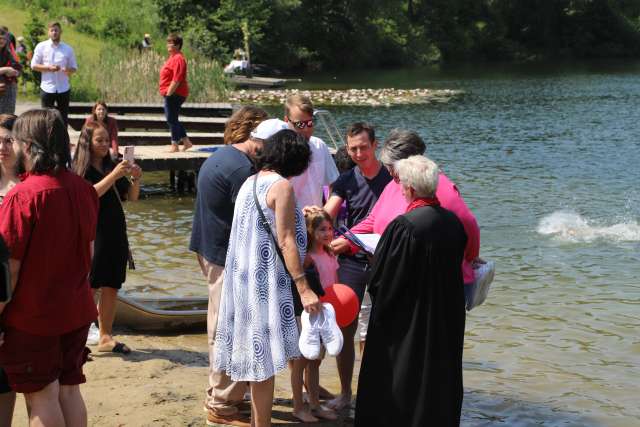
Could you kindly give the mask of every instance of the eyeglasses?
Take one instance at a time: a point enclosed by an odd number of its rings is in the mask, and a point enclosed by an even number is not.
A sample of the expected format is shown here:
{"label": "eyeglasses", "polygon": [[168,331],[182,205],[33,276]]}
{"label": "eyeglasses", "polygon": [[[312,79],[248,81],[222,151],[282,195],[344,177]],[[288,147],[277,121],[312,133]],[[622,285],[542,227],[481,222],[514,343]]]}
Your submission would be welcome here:
{"label": "eyeglasses", "polygon": [[10,137],[0,137],[0,145],[12,145],[14,140]]}
{"label": "eyeglasses", "polygon": [[313,126],[313,119],[308,119],[310,120],[297,121],[293,121],[291,122],[295,128],[299,129],[312,128]]}

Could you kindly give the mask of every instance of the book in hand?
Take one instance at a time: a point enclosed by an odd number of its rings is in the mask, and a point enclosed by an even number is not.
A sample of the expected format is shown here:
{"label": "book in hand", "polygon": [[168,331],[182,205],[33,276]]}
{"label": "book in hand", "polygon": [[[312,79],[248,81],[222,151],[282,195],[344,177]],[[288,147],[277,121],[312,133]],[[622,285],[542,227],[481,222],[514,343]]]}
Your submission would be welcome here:
{"label": "book in hand", "polygon": [[377,234],[355,234],[351,232],[348,228],[344,226],[340,226],[337,230],[339,234],[345,238],[358,247],[368,255],[373,255],[381,236]]}

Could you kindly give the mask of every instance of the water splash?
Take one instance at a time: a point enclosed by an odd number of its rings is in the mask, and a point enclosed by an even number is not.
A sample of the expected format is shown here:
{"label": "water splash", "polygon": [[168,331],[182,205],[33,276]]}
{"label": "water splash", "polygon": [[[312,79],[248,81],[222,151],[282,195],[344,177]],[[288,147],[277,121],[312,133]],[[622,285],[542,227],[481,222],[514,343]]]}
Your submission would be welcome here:
{"label": "water splash", "polygon": [[640,241],[640,226],[637,221],[626,221],[610,225],[599,225],[589,220],[574,212],[566,211],[557,211],[548,215],[541,219],[536,230],[540,234],[553,236],[560,240],[570,242],[590,242],[597,239],[602,239],[616,242],[631,241]]}

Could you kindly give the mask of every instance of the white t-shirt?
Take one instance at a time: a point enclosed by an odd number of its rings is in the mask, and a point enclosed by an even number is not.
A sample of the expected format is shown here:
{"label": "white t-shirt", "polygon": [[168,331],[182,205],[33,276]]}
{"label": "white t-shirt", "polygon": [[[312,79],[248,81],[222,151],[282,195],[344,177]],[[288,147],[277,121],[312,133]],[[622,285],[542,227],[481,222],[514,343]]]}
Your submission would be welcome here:
{"label": "white t-shirt", "polygon": [[334,161],[325,143],[319,138],[312,136],[309,141],[309,145],[311,149],[311,160],[307,170],[300,175],[291,179],[291,183],[293,187],[297,203],[300,208],[313,205],[322,207],[323,186],[327,186],[331,184],[338,178],[339,174]]}
{"label": "white t-shirt", "polygon": [[70,90],[70,85],[68,76],[63,72],[62,68],[73,69],[78,68],[73,49],[68,45],[60,41],[56,47],[50,39],[45,41],[38,43],[34,50],[34,54],[31,63],[32,68],[36,65],[58,65],[61,70],[56,72],[41,72],[41,89],[47,93],[63,93]]}

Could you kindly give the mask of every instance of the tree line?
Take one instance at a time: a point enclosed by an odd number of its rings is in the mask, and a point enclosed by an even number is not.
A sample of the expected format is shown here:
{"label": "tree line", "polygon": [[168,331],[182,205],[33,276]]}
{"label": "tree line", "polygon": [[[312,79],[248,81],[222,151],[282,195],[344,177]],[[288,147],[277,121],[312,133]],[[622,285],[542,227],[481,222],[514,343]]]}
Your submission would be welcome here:
{"label": "tree line", "polygon": [[153,33],[157,50],[164,44],[161,37],[171,31],[181,31],[191,52],[225,63],[230,59],[235,49],[244,47],[243,27],[248,28],[252,61],[287,70],[313,70],[424,65],[430,63],[472,60],[517,61],[563,58],[638,57],[640,53],[640,0],[299,0],[15,0],[15,3],[31,10],[44,11],[47,16],[63,18],[81,32],[110,41],[122,47],[130,47],[139,43],[143,32]]}

